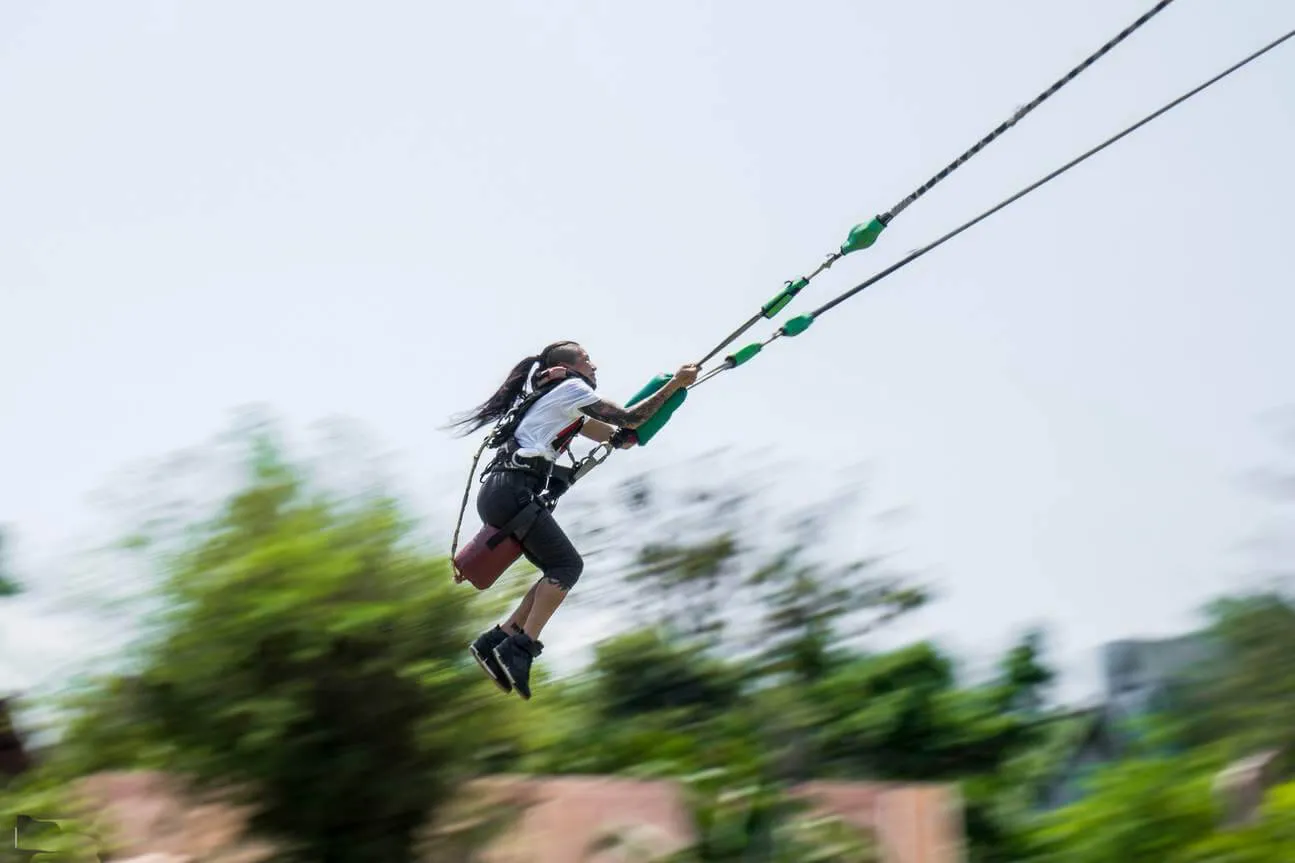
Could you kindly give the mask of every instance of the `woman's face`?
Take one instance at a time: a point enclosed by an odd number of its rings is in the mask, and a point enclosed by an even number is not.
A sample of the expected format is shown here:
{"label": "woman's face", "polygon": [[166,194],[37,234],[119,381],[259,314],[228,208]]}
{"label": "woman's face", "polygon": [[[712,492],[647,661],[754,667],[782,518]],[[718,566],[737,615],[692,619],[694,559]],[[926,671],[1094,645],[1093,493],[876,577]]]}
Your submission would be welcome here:
{"label": "woman's face", "polygon": [[585,376],[596,386],[596,367],[583,347],[579,345],[575,345],[576,360],[566,364],[575,371]]}

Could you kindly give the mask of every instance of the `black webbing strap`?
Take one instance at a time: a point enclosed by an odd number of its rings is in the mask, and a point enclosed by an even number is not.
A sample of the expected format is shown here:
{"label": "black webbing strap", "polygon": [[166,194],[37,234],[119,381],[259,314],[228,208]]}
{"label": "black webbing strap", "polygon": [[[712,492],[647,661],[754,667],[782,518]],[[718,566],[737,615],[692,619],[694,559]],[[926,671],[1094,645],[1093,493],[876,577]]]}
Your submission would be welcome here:
{"label": "black webbing strap", "polygon": [[538,499],[534,499],[524,507],[502,526],[487,541],[487,547],[493,550],[511,535],[522,543],[545,507]]}

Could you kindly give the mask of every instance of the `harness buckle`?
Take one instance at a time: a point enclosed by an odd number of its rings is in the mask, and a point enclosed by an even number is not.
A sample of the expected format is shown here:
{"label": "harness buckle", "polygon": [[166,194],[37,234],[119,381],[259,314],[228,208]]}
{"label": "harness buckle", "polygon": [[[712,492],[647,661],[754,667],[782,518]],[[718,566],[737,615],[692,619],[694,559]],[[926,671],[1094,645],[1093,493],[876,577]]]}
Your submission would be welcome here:
{"label": "harness buckle", "polygon": [[[594,447],[576,466],[572,474],[572,482],[577,481],[603,462],[614,450],[614,446],[607,442],[603,442]],[[600,450],[605,450],[600,457],[598,454]]]}

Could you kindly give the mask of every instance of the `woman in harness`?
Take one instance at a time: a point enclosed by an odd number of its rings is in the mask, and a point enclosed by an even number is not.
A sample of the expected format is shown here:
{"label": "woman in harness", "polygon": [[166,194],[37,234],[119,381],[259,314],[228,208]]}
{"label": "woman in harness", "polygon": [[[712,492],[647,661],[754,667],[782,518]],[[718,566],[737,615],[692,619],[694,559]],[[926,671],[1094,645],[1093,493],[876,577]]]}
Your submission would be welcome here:
{"label": "woman in harness", "polygon": [[[518,361],[497,391],[474,411],[455,423],[469,433],[505,416],[524,393],[528,378],[538,397],[530,403],[510,439],[502,444],[494,461],[485,468],[475,507],[483,523],[492,527],[503,526],[547,488],[560,495],[568,481],[556,459],[576,435],[625,449],[637,443],[633,429],[647,421],[677,390],[691,384],[699,374],[697,365],[683,365],[668,383],[650,397],[629,409],[596,395],[596,368],[585,349],[573,341],[552,343],[539,354]],[[529,676],[532,663],[542,650],[539,634],[582,573],[584,560],[552,515],[551,507],[543,507],[521,541],[524,555],[542,574],[507,620],[478,636],[469,649],[485,672],[506,692],[514,689],[524,700],[530,698]]]}

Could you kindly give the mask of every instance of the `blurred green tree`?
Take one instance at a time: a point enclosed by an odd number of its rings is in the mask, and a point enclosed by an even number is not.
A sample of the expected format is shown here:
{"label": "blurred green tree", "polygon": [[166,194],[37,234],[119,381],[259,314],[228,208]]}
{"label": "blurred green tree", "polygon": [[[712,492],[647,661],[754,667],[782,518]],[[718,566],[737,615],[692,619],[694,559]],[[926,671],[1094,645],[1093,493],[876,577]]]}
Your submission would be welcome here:
{"label": "blurred green tree", "polygon": [[1089,796],[1040,819],[1031,839],[1031,852],[1023,858],[1038,863],[1095,863],[1114,860],[1143,860],[1155,863],[1284,863],[1295,858],[1295,783],[1271,788],[1257,820],[1231,829],[1220,827],[1220,807],[1213,791],[1218,760],[1214,754],[1194,753],[1176,757],[1131,758],[1103,769],[1094,776]]}
{"label": "blurred green tree", "polygon": [[1000,662],[999,668],[1001,680],[1002,702],[1005,709],[1023,712],[1028,715],[1037,715],[1044,709],[1050,688],[1056,679],[1056,672],[1045,663],[1046,643],[1046,634],[1041,628],[1033,628],[1026,632],[1017,644],[1012,647]]}
{"label": "blurred green tree", "polygon": [[[882,556],[843,559],[830,549],[831,530],[847,525],[846,534],[859,534],[856,499],[861,493],[859,484],[848,482],[844,490],[817,497],[797,496],[794,503],[772,489],[767,471],[725,476],[700,463],[676,492],[667,494],[664,481],[647,476],[633,477],[619,489],[625,512],[620,518],[607,504],[591,505],[588,514],[598,520],[586,538],[621,545],[618,563],[593,602],[625,611],[638,626],[657,627],[666,638],[715,655],[755,659],[746,682],[766,684],[766,678],[812,680],[827,672],[834,654],[895,619],[924,606],[931,599],[928,589],[909,574],[892,571]],[[594,554],[607,553],[603,545]]]}
{"label": "blurred green tree", "polygon": [[9,568],[9,553],[7,543],[7,534],[4,528],[0,525],[0,599],[14,596],[21,592],[21,588],[19,584],[14,578]]}
{"label": "blurred green tree", "polygon": [[1206,771],[1188,770],[1185,762],[1168,759],[1138,759],[1116,764],[1095,774],[1090,794],[1078,802],[1054,812],[1044,819],[1036,839],[1044,859],[1067,863],[1108,863],[1113,860],[1173,861],[1174,857],[1213,833],[1214,816]]}
{"label": "blurred green tree", "polygon": [[1210,623],[1203,634],[1214,644],[1213,657],[1202,664],[1176,689],[1170,701],[1172,716],[1177,722],[1184,742],[1191,747],[1225,742],[1230,757],[1246,756],[1267,748],[1286,752],[1286,771],[1295,766],[1289,757],[1295,750],[1295,648],[1295,596],[1276,591],[1224,597],[1209,606]]}
{"label": "blurred green tree", "polygon": [[1295,859],[1295,783],[1289,783],[1269,789],[1257,820],[1233,829],[1221,830],[1190,846],[1182,856],[1182,863],[1286,863]]}
{"label": "blurred green tree", "polygon": [[348,497],[318,488],[265,427],[252,427],[242,435],[242,482],[209,516],[183,524],[180,537],[158,553],[162,570],[152,628],[129,662],[131,669],[79,694],[80,709],[63,743],[69,768],[81,773],[109,767],[156,766],[187,773],[204,783],[245,787],[258,812],[253,826],[287,849],[283,858],[331,861],[412,860],[416,833],[477,766],[476,753],[496,747],[517,728],[516,705],[485,685],[464,649],[474,634],[473,593],[453,585],[447,561],[419,551],[411,532],[411,521],[392,497],[372,491]]}

